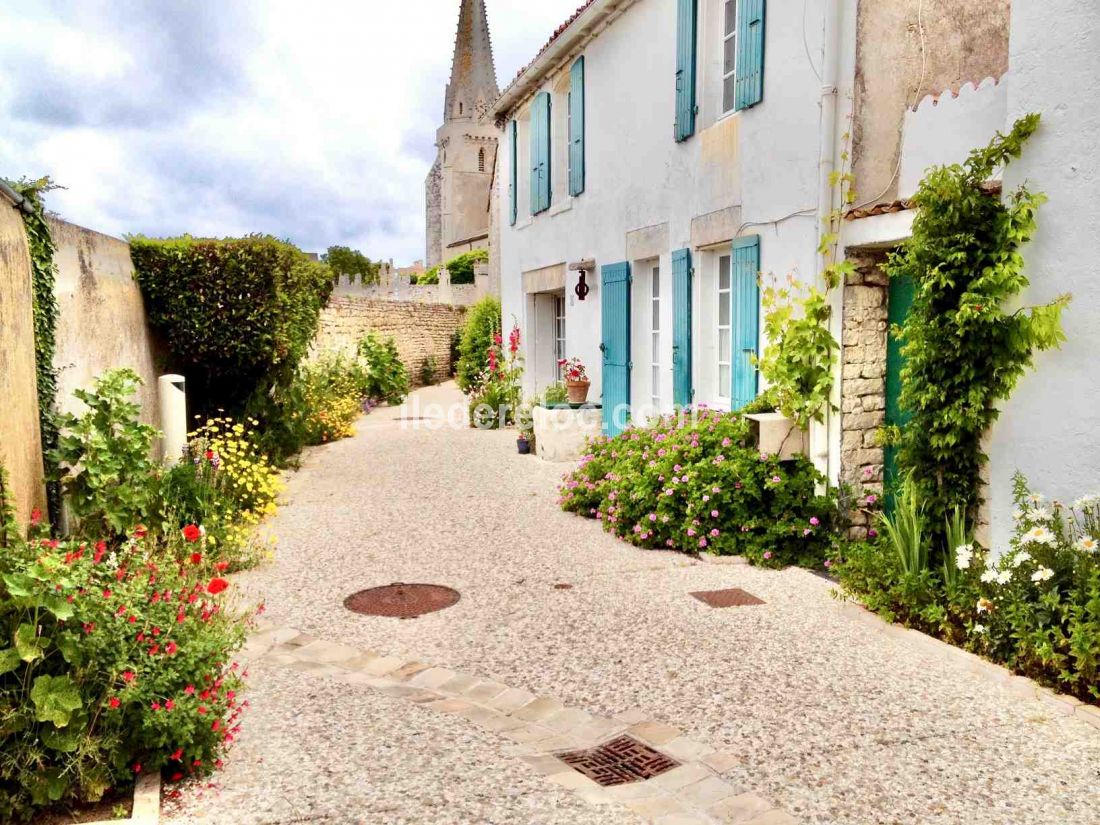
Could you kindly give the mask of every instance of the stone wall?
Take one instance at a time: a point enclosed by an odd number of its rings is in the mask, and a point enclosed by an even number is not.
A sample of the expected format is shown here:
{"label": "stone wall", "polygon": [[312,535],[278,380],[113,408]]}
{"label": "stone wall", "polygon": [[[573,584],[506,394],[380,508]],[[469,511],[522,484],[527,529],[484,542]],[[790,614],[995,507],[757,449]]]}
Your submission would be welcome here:
{"label": "stone wall", "polygon": [[10,481],[17,519],[25,523],[33,507],[45,507],[45,491],[38,409],[32,305],[32,278],[29,254],[22,217],[6,200],[0,199],[0,463],[5,467]]}
{"label": "stone wall", "polygon": [[[878,433],[885,423],[888,320],[888,278],[879,266],[885,261],[885,252],[854,252],[850,250],[847,257],[856,264],[856,271],[847,278],[844,287],[842,349],[843,367],[841,425],[842,432],[841,481],[851,485],[857,493],[882,495],[884,480],[884,449],[878,445]],[[863,512],[853,511],[852,537],[866,537],[867,517]]]}
{"label": "stone wall", "polygon": [[414,384],[419,383],[422,366],[426,358],[434,357],[436,368],[435,381],[447,380],[451,370],[451,338],[461,327],[465,317],[465,308],[438,304],[425,304],[335,295],[322,313],[319,332],[314,345],[314,352],[353,352],[361,339],[369,332],[393,337]]}

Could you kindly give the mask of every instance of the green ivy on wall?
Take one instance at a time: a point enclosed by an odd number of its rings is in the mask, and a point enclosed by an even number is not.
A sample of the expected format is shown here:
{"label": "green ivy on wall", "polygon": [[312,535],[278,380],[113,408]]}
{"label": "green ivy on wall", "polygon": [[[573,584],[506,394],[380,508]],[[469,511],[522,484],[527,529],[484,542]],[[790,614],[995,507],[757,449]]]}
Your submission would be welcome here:
{"label": "green ivy on wall", "polygon": [[50,457],[58,444],[58,431],[55,419],[58,384],[54,363],[58,307],[55,295],[56,267],[54,260],[55,247],[45,217],[42,195],[53,187],[48,177],[32,181],[23,180],[10,185],[33,205],[33,213],[22,212],[32,265],[33,311],[38,402],[45,475],[47,479],[47,497],[50,520],[55,527],[59,527],[61,502],[60,489]]}
{"label": "green ivy on wall", "polygon": [[1039,115],[1033,113],[1017,121],[1008,135],[998,134],[988,147],[973,151],[965,164],[935,168],[924,178],[913,200],[918,211],[911,236],[884,266],[891,279],[911,277],[916,288],[913,305],[898,334],[903,343],[900,406],[912,416],[903,430],[887,430],[887,439],[897,445],[900,476],[911,475],[933,525],[942,525],[944,516],[960,505],[974,518],[981,503],[981,470],[987,459],[980,446],[984,435],[998,416],[997,404],[1008,398],[1038,351],[1057,347],[1064,339],[1060,318],[1071,297],[1066,294],[1043,306],[1015,309],[1013,301],[1029,284],[1020,250],[1036,230],[1036,212],[1046,197],[1022,187],[1000,199],[986,185],[999,169],[1021,155],[1024,145],[1039,126]]}

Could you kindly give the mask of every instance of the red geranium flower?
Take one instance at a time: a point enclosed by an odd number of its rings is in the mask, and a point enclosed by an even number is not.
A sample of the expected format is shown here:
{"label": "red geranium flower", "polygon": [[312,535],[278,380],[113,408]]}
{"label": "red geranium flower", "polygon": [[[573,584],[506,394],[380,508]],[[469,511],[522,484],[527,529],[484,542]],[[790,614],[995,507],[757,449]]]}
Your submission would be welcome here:
{"label": "red geranium flower", "polygon": [[112,697],[108,700],[108,704],[111,709],[117,709],[121,704],[120,700],[116,697]]}
{"label": "red geranium flower", "polygon": [[165,651],[167,655],[173,655],[177,652],[178,648],[175,642],[170,642],[165,646]]}
{"label": "red geranium flower", "polygon": [[136,679],[136,675],[131,671],[126,671],[121,674],[124,681],[128,683],[132,683]]}
{"label": "red geranium flower", "polygon": [[229,587],[229,583],[225,579],[219,578],[213,578],[209,583],[206,588],[209,593],[215,595],[221,593]]}
{"label": "red geranium flower", "polygon": [[30,524],[33,526],[37,526],[41,523],[42,519],[42,513],[40,509],[36,507],[32,510],[30,518]]}
{"label": "red geranium flower", "polygon": [[93,559],[94,564],[98,564],[101,560],[106,551],[107,547],[106,542],[101,540],[95,544],[95,553]]}
{"label": "red geranium flower", "polygon": [[182,532],[185,539],[190,542],[198,541],[202,534],[199,527],[193,524],[189,524],[184,527]]}
{"label": "red geranium flower", "polygon": [[172,755],[171,753],[170,759],[175,761],[179,761],[182,759],[183,753],[182,749],[177,749]]}
{"label": "red geranium flower", "polygon": [[201,553],[191,553],[190,559],[191,563],[197,565],[202,562],[202,557]]}
{"label": "red geranium flower", "polygon": [[185,688],[184,693],[188,695],[191,695],[195,693],[195,689],[193,685],[189,685]]}
{"label": "red geranium flower", "polygon": [[229,566],[229,561],[220,561],[214,565],[216,570],[220,572],[224,572]]}

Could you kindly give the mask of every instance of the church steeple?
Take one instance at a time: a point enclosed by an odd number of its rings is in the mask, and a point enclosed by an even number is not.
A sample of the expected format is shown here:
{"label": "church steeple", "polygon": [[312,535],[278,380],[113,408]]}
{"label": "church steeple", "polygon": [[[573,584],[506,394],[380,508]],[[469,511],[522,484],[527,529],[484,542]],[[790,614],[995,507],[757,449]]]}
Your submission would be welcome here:
{"label": "church steeple", "polygon": [[484,0],[462,0],[461,5],[451,77],[446,91],[444,121],[463,120],[472,120],[480,116],[499,95],[486,10]]}

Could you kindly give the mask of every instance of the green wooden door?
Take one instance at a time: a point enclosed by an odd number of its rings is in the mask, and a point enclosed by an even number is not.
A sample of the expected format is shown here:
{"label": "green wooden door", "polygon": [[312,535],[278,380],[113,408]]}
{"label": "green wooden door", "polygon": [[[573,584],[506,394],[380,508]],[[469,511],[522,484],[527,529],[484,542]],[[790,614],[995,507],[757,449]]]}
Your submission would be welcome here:
{"label": "green wooden door", "polygon": [[[888,297],[888,321],[890,329],[887,346],[886,397],[886,424],[905,427],[911,415],[900,407],[901,377],[904,360],[901,350],[904,342],[895,336],[895,328],[903,324],[910,310],[914,296],[914,283],[910,277],[891,279]],[[885,484],[887,509],[892,511],[893,495],[897,482],[897,448],[889,445],[885,451]]]}

